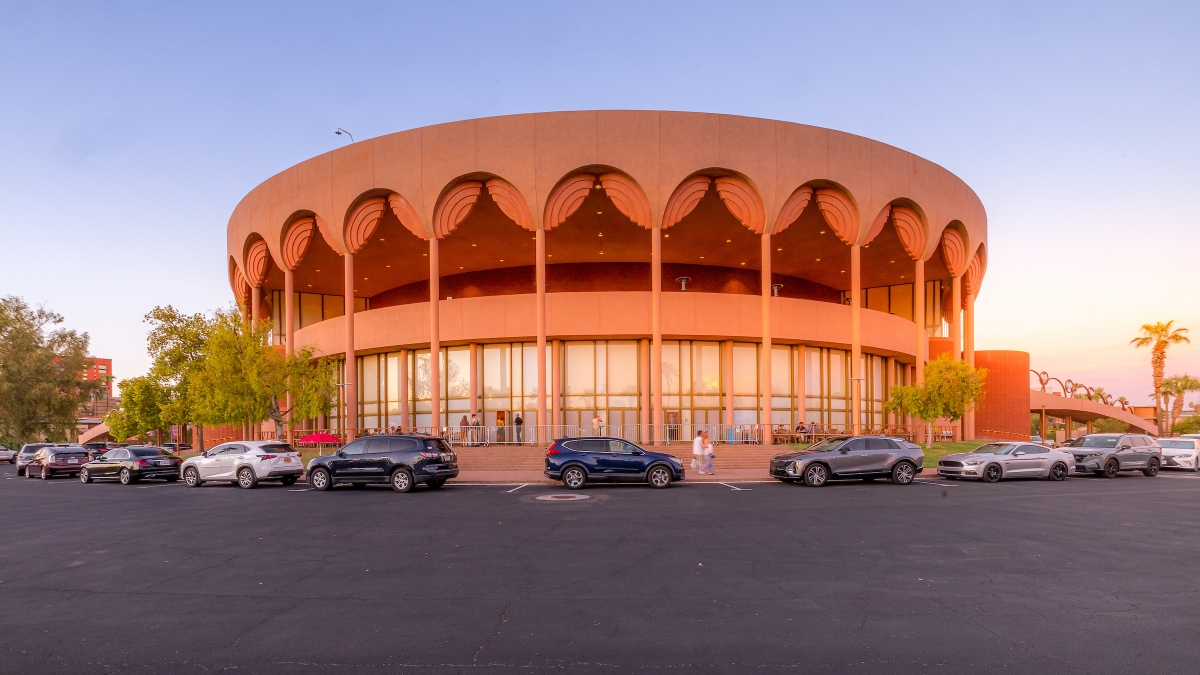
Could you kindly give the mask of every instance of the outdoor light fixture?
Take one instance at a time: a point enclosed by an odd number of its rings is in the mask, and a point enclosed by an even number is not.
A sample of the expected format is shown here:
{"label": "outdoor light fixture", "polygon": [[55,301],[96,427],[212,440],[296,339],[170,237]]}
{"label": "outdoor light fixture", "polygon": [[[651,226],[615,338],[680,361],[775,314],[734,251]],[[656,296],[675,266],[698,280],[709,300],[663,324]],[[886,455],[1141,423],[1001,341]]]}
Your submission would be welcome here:
{"label": "outdoor light fixture", "polygon": [[344,134],[350,137],[352,143],[356,142],[355,141],[351,133],[341,128],[338,128],[335,132],[336,135],[340,135]]}
{"label": "outdoor light fixture", "polygon": [[686,292],[686,284],[691,281],[690,277],[683,276],[676,278],[677,282],[681,283],[681,291]]}
{"label": "outdoor light fixture", "polygon": [[779,291],[783,286],[783,284],[777,283],[771,285],[772,293],[772,297],[779,297]]}

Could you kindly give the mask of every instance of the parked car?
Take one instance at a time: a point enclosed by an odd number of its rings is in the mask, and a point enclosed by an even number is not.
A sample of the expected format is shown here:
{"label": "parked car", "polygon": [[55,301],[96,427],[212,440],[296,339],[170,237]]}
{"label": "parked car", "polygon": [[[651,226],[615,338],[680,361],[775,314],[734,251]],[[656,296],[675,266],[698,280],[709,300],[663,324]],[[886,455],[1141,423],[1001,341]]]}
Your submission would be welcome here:
{"label": "parked car", "polygon": [[1080,443],[1069,449],[1075,459],[1077,472],[1091,472],[1109,478],[1114,478],[1122,471],[1142,471],[1147,477],[1157,476],[1163,460],[1160,446],[1146,435],[1130,434],[1100,433],[1082,436]]}
{"label": "parked car", "polygon": [[179,479],[180,458],[158,447],[152,446],[129,446],[124,448],[116,448],[108,451],[100,458],[84,464],[79,473],[80,480],[85,483],[90,483],[97,478],[116,478],[123,484],[127,485],[143,479],[161,478],[171,483]]}
{"label": "parked car", "polygon": [[31,478],[36,477],[47,479],[59,475],[75,476],[79,473],[83,465],[89,461],[89,457],[85,449],[80,446],[60,446],[56,445],[42,448],[31,458],[25,469],[26,476]]}
{"label": "parked car", "polygon": [[546,453],[544,476],[553,480],[560,480],[569,489],[581,489],[590,481],[627,482],[645,482],[656,488],[666,488],[676,481],[684,481],[685,473],[682,460],[674,455],[649,451],[622,439],[607,437],[558,439],[549,446]]}
{"label": "parked car", "polygon": [[83,446],[88,453],[91,460],[97,459],[111,449],[123,447],[127,447],[127,444],[114,442],[92,442],[84,443]]}
{"label": "parked car", "polygon": [[975,479],[993,483],[1005,478],[1039,478],[1061,481],[1071,474],[1075,463],[1074,457],[1068,452],[1031,443],[1019,442],[997,442],[986,444],[970,452],[947,455],[938,461],[938,475],[948,478]]}
{"label": "parked car", "polygon": [[770,475],[784,482],[803,481],[806,486],[821,487],[830,480],[849,479],[861,479],[869,482],[879,478],[887,478],[899,485],[911,484],[916,475],[923,471],[924,454],[919,446],[898,438],[879,436],[839,436],[826,439],[805,449],[776,455],[770,459]]}
{"label": "parked car", "polygon": [[1200,471],[1200,439],[1184,437],[1179,438],[1161,439],[1155,439],[1161,449],[1162,457],[1162,467],[1167,468],[1180,468],[1189,469],[1194,472]]}
{"label": "parked car", "polygon": [[26,475],[26,468],[37,452],[46,447],[56,447],[56,443],[30,443],[22,446],[17,455],[15,462],[17,469],[17,476]]}
{"label": "parked car", "polygon": [[220,481],[233,483],[247,489],[256,487],[261,481],[278,481],[287,486],[295,484],[304,471],[300,454],[287,443],[273,441],[241,441],[222,444],[200,454],[184,460],[181,470],[184,481],[189,487],[198,487],[207,481]]}
{"label": "parked car", "polygon": [[317,457],[310,461],[306,469],[307,482],[312,489],[323,491],[343,483],[362,488],[369,484],[390,484],[396,492],[409,492],[416,484],[424,484],[431,488],[441,488],[448,479],[456,477],[459,472],[456,455],[443,438],[418,435],[378,435],[358,439],[346,445],[333,454]]}
{"label": "parked car", "polygon": [[12,464],[16,464],[17,451],[10,449],[5,446],[0,445],[0,461],[6,461]]}

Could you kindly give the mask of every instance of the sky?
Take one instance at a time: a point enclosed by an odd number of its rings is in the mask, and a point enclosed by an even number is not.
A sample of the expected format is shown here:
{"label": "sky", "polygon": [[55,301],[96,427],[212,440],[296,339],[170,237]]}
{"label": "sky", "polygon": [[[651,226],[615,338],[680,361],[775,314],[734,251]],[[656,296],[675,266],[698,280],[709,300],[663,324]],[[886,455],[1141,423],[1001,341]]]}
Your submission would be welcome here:
{"label": "sky", "polygon": [[15,295],[63,314],[65,326],[89,333],[93,355],[112,358],[118,379],[146,371],[144,313],[161,304],[196,313],[231,303],[225,259],[225,227],[235,205],[255,185],[283,169],[348,142],[333,131],[344,127],[359,140],[430,124],[491,115],[578,109],[666,109],[747,115],[828,127],[892,144],[944,166],[974,188],[988,211],[989,266],[977,303],[977,348],[1029,351],[1032,367],[1144,403],[1151,399],[1150,353],[1127,346],[1143,323],[1172,320],[1195,331],[1195,344],[1172,347],[1166,372],[1200,374],[1200,264],[1200,194],[1200,3],[831,3],[827,2],[381,3],[24,3],[0,1],[0,295]]}

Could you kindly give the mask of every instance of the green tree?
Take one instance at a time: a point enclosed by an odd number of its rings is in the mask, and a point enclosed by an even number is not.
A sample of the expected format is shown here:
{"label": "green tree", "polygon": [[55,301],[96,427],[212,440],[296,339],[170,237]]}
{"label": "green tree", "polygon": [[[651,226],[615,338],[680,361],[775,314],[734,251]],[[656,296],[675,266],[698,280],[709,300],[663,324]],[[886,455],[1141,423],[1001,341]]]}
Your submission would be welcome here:
{"label": "green tree", "polygon": [[[293,419],[309,418],[328,413],[336,391],[336,364],[330,360],[316,360],[312,348],[306,347],[289,356],[269,343],[270,321],[260,321],[256,329],[242,319],[236,308],[216,313],[196,368],[189,379],[189,395],[192,399],[197,422],[211,424],[259,423],[269,419],[275,423],[277,438],[284,438],[284,426],[289,413]],[[284,406],[290,393],[291,409]]]}
{"label": "green tree", "polygon": [[136,437],[140,441],[145,442],[148,431],[160,428],[163,424],[163,407],[168,403],[169,393],[155,378],[148,376],[141,376],[122,380],[119,384],[122,399],[119,407],[107,414],[104,421],[114,439],[121,441]]}
{"label": "green tree", "polygon": [[53,327],[62,323],[63,317],[40,306],[33,309],[21,298],[10,296],[0,299],[0,436],[15,444],[25,443],[43,438],[62,441],[75,433],[80,406],[103,387],[102,381],[85,381],[80,378],[88,364],[89,336],[85,333]]}
{"label": "green tree", "polygon": [[[148,352],[153,360],[149,375],[162,387],[165,397],[161,412],[161,420],[164,425],[195,423],[196,419],[196,405],[191,394],[191,382],[199,368],[204,354],[204,348],[215,320],[202,314],[183,314],[169,305],[165,307],[156,307],[146,315],[144,320],[152,326],[147,338]],[[198,425],[196,442],[200,450],[204,448],[202,425]]]}
{"label": "green tree", "polygon": [[1193,434],[1200,433],[1200,416],[1192,416],[1177,420],[1171,427],[1172,433],[1179,434]]}
{"label": "green tree", "polygon": [[924,368],[924,384],[892,387],[890,399],[885,405],[889,412],[914,415],[926,423],[926,446],[932,443],[932,423],[938,419],[945,419],[954,422],[961,419],[969,406],[977,404],[983,397],[983,388],[987,373],[986,368],[974,369],[965,362],[951,359],[947,353],[927,363]]}
{"label": "green tree", "polygon": [[1163,390],[1164,396],[1163,407],[1167,407],[1167,397],[1171,396],[1170,409],[1170,414],[1167,420],[1167,427],[1172,427],[1173,423],[1181,418],[1184,406],[1186,394],[1191,392],[1200,391],[1200,381],[1185,373],[1168,377],[1163,380]]}
{"label": "green tree", "polygon": [[1101,417],[1093,423],[1093,433],[1124,433],[1129,430],[1130,425],[1123,421],[1107,417]]}
{"label": "green tree", "polygon": [[1146,347],[1151,347],[1152,353],[1151,365],[1157,416],[1160,436],[1163,431],[1163,419],[1162,386],[1164,377],[1165,361],[1167,349],[1173,344],[1190,343],[1190,339],[1186,336],[1188,329],[1184,328],[1174,329],[1173,321],[1145,324],[1139,329],[1142,335],[1131,340],[1130,344],[1137,348]]}

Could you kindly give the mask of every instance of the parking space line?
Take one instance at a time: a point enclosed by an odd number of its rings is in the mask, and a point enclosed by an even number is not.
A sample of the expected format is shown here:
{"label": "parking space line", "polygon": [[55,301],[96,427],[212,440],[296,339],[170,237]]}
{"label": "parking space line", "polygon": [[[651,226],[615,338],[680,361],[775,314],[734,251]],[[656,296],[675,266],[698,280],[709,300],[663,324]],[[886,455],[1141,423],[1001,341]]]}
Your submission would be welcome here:
{"label": "parking space line", "polygon": [[522,484],[512,489],[507,491],[507,493],[510,493],[515,492],[527,486],[529,484]]}
{"label": "parking space line", "polygon": [[751,488],[742,488],[726,483],[720,482],[716,484],[725,486],[733,490],[738,491],[751,491]]}
{"label": "parking space line", "polygon": [[167,483],[152,485],[148,485],[138,486],[138,489],[145,489],[156,488],[172,486],[176,484],[169,482]]}

